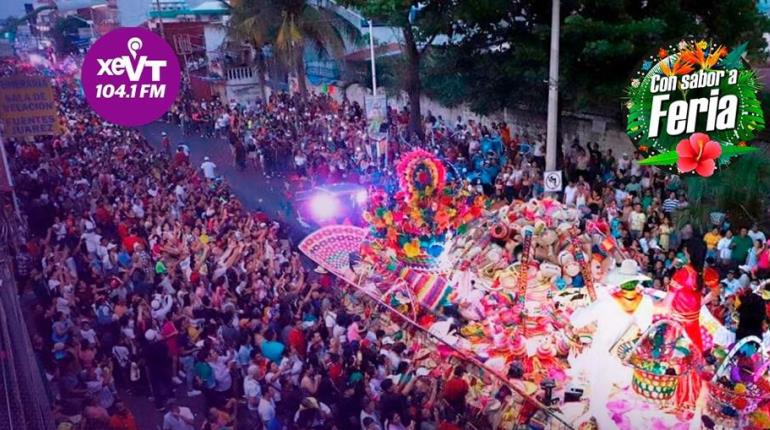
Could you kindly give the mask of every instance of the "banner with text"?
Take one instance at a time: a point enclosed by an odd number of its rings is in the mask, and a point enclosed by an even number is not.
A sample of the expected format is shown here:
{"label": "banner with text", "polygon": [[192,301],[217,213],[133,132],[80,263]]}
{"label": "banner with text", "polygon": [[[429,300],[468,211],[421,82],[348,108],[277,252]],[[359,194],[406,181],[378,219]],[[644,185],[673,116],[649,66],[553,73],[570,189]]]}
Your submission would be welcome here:
{"label": "banner with text", "polygon": [[4,124],[4,134],[5,138],[16,137],[22,137],[41,135],[53,135],[58,133],[58,117],[56,103],[54,97],[53,86],[50,79],[42,76],[12,76],[0,78],[0,119]]}

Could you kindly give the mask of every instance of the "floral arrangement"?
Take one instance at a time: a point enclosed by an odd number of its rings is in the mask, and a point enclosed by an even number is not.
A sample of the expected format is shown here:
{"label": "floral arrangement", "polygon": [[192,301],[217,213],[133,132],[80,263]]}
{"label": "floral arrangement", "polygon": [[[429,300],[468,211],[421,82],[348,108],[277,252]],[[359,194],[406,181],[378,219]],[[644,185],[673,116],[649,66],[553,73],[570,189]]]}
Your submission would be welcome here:
{"label": "floral arrangement", "polygon": [[[726,164],[730,158],[757,150],[745,144],[766,127],[761,106],[757,96],[760,85],[756,74],[745,65],[741,58],[746,49],[745,43],[730,51],[722,45],[702,40],[697,41],[681,41],[678,45],[659,50],[657,57],[651,57],[643,62],[641,69],[627,88],[628,100],[627,133],[640,151],[650,153],[649,157],[641,161],[641,165],[672,166],[672,170],[681,173],[694,173],[706,177],[711,176],[718,166]],[[669,135],[671,122],[686,126]],[[725,121],[720,122],[716,118],[723,113]],[[734,113],[734,120],[729,119],[729,113]]]}
{"label": "floral arrangement", "polygon": [[454,189],[446,184],[446,172],[443,163],[431,153],[423,150],[415,150],[403,155],[397,166],[397,173],[401,190],[392,195],[379,191],[372,193],[364,219],[369,223],[371,240],[366,249],[377,251],[388,251],[395,261],[391,261],[390,270],[395,270],[397,261],[410,265],[429,267],[444,250],[444,244],[449,235],[464,233],[468,223],[482,215],[482,211],[491,203],[482,196],[476,196]]}

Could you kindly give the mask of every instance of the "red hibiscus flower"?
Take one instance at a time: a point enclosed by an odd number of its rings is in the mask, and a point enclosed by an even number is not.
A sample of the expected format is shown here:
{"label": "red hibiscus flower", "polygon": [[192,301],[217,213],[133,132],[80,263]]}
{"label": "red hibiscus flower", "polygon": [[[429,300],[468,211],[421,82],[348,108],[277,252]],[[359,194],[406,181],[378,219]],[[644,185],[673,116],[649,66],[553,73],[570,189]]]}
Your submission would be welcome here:
{"label": "red hibiscus flower", "polygon": [[680,172],[687,173],[694,170],[697,174],[704,177],[708,177],[712,175],[716,167],[716,161],[720,156],[722,152],[721,147],[719,143],[710,139],[709,135],[702,133],[693,133],[689,138],[681,140],[677,146],[676,150],[678,157],[677,165]]}

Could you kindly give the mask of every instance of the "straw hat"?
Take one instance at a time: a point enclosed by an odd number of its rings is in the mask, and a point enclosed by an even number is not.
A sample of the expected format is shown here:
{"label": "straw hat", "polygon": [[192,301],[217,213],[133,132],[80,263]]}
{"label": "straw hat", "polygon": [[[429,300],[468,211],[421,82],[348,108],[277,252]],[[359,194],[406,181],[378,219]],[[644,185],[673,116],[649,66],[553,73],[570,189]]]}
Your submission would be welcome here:
{"label": "straw hat", "polygon": [[618,285],[634,280],[639,281],[648,281],[650,278],[640,273],[640,268],[637,262],[631,259],[626,259],[622,261],[621,265],[610,270],[605,279],[607,284]]}
{"label": "straw hat", "polygon": [[328,274],[328,271],[321,266],[317,266],[314,270],[315,273],[322,274]]}
{"label": "straw hat", "polygon": [[560,267],[554,264],[550,263],[542,263],[539,267],[539,275],[544,279],[550,279],[555,278],[561,276],[562,271]]}

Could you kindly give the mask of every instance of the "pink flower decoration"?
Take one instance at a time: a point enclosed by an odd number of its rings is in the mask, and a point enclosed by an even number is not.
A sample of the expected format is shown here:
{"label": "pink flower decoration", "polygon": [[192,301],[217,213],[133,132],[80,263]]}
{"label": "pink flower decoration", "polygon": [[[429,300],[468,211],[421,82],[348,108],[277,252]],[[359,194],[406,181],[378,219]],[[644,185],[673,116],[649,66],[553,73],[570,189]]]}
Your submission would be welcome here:
{"label": "pink flower decoration", "polygon": [[681,140],[677,146],[676,150],[678,157],[677,166],[680,172],[687,173],[694,170],[697,174],[704,177],[708,177],[712,175],[716,167],[716,161],[721,155],[722,151],[719,143],[710,139],[708,135],[704,133],[693,133],[689,138]]}

